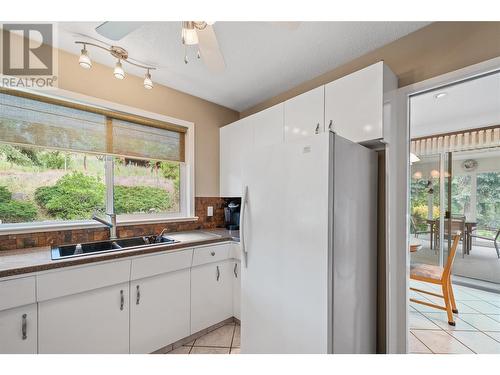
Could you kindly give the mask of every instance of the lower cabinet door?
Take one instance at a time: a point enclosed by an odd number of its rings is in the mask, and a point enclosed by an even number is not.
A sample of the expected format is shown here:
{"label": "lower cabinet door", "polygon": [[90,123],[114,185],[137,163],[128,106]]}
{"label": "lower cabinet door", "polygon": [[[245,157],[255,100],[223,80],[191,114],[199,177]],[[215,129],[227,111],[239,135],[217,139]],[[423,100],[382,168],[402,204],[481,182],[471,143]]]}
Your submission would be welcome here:
{"label": "lower cabinet door", "polygon": [[39,353],[129,353],[129,282],[90,291],[39,302]]}
{"label": "lower cabinet door", "polygon": [[232,296],[233,272],[234,262],[228,260],[223,262],[207,264],[192,268],[191,273],[191,333],[195,333],[201,330],[224,320],[228,318],[232,317]]}
{"label": "lower cabinet door", "polygon": [[241,262],[239,261],[234,261],[233,266],[233,298],[232,296],[233,304],[233,316],[241,321],[240,315],[241,305],[241,272],[240,274]]}
{"label": "lower cabinet door", "polygon": [[130,347],[131,353],[150,353],[172,343],[190,335],[190,270],[187,269],[133,281],[130,285],[130,303],[131,307],[130,316]]}
{"label": "lower cabinet door", "polygon": [[30,304],[25,306],[13,308],[8,310],[0,311],[0,354],[37,354],[37,308],[36,304]]}

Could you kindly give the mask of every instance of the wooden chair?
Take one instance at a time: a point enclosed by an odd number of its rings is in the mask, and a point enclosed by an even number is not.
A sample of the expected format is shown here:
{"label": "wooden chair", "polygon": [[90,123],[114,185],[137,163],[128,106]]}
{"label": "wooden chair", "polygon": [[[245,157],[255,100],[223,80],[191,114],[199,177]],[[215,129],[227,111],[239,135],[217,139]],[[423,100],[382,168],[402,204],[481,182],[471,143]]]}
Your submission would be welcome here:
{"label": "wooden chair", "polygon": [[410,290],[430,295],[444,299],[445,306],[442,306],[432,303],[410,298],[410,301],[416,303],[446,311],[449,325],[455,326],[455,323],[453,313],[458,313],[452,287],[451,278],[451,272],[456,252],[461,236],[461,232],[457,232],[454,236],[452,247],[451,247],[445,267],[423,264],[415,264],[411,266],[410,273],[410,279],[440,285],[442,289],[442,294],[443,295],[411,287]]}

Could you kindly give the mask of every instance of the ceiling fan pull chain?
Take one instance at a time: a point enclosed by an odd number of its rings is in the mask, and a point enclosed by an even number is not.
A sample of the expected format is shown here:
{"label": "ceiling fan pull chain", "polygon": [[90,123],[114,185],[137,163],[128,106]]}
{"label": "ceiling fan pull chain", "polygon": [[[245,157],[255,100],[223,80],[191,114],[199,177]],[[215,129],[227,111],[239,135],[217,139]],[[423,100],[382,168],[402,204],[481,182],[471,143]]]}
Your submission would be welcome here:
{"label": "ceiling fan pull chain", "polygon": [[185,54],[184,59],[185,64],[188,64],[187,49],[186,45],[184,45],[184,53],[185,51],[184,56]]}
{"label": "ceiling fan pull chain", "polygon": [[197,51],[197,58],[200,59],[201,55],[199,49]]}

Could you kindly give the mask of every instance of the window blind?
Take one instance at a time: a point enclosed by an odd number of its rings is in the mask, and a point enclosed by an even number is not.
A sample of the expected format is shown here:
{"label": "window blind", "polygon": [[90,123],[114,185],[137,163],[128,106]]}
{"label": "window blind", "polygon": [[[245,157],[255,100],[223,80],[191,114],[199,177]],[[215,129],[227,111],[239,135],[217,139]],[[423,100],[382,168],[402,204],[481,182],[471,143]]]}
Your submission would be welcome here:
{"label": "window blind", "polygon": [[0,142],[43,147],[63,150],[116,155],[128,157],[174,161],[184,161],[184,132],[159,128],[120,119],[113,117],[111,111],[108,116],[104,111],[87,111],[72,107],[70,102],[67,106],[36,99],[4,93],[0,93]]}

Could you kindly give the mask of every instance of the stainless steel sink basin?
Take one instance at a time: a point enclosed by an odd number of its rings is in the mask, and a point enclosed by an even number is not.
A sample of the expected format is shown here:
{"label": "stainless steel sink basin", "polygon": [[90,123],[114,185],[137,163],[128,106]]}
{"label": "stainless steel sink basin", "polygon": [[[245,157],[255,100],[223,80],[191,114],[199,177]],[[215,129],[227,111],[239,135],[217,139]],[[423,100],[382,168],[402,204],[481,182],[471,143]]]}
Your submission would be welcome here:
{"label": "stainless steel sink basin", "polygon": [[147,247],[162,244],[171,244],[180,242],[180,240],[171,238],[170,236],[146,236],[144,237],[138,237],[119,239],[111,241],[102,241],[77,244],[52,247],[51,252],[51,256],[53,260],[63,259],[73,257],[87,256],[93,254],[111,252],[121,250],[126,250],[137,247]]}

